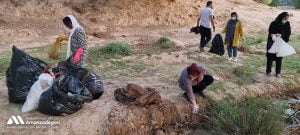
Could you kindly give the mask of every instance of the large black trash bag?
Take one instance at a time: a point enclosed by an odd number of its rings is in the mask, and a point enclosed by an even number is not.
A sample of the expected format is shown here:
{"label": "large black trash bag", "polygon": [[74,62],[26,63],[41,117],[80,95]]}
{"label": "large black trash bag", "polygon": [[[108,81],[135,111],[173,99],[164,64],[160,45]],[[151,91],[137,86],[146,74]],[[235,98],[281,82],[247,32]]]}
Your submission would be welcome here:
{"label": "large black trash bag", "polygon": [[90,92],[88,91],[80,80],[80,68],[70,67],[68,66],[69,69],[65,69],[62,74],[56,79],[55,80],[51,88],[42,94],[40,99],[39,104],[38,110],[42,113],[49,115],[58,115],[71,114],[76,112],[81,109],[84,103],[87,102],[91,102],[93,98]]}
{"label": "large black trash bag", "polygon": [[8,88],[9,102],[16,103],[24,103],[26,99],[28,93],[31,87],[35,81],[37,81],[39,76],[44,70],[48,65],[44,62],[36,58],[34,58],[30,56],[24,52],[13,46],[12,51],[14,52],[13,53],[10,65],[6,72],[6,83]]}
{"label": "large black trash bag", "polygon": [[[57,68],[53,69],[54,71],[52,72],[64,72],[64,71],[72,69],[72,68],[77,70],[77,74],[81,81],[88,90],[89,90],[93,97],[93,99],[99,99],[100,97],[103,93],[104,92],[103,83],[100,78],[99,76],[94,73],[90,72],[84,68],[79,67],[75,66],[67,60],[68,61],[63,61],[58,64]],[[75,67],[77,68],[74,68]]]}
{"label": "large black trash bag", "polygon": [[209,52],[212,53],[222,56],[223,56],[225,52],[223,40],[221,34],[216,34],[214,38],[213,39],[212,43],[212,47],[211,47]]}
{"label": "large black trash bag", "polygon": [[92,94],[93,98],[93,99],[97,99],[100,98],[100,97],[103,93],[104,92],[103,83],[100,79],[100,77],[94,73],[88,72],[83,76],[82,80],[81,80],[84,85],[89,91]]}

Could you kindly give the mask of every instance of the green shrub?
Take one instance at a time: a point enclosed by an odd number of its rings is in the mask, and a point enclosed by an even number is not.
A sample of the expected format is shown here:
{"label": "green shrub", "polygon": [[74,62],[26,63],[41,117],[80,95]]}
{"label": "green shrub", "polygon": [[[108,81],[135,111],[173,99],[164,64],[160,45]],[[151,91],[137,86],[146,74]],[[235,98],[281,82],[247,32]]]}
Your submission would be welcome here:
{"label": "green shrub", "polygon": [[225,92],[226,90],[226,89],[223,83],[219,83],[217,82],[218,83],[214,83],[208,88],[214,91],[219,91],[217,90]]}
{"label": "green shrub", "polygon": [[210,110],[212,117],[213,127],[218,131],[232,135],[279,135],[283,132],[284,128],[284,111],[286,106],[273,104],[270,99],[264,98],[249,98],[242,102],[237,103],[233,103],[229,100],[216,102],[210,100]]}
{"label": "green shrub", "polygon": [[109,43],[104,46],[101,50],[102,53],[113,55],[129,55],[132,51],[130,47],[127,43],[119,42],[111,42],[113,43]]}
{"label": "green shrub", "polygon": [[300,9],[300,0],[294,0],[294,2],[293,3],[295,8]]}
{"label": "green shrub", "polygon": [[245,79],[249,79],[251,77],[253,70],[253,69],[247,66],[240,66],[233,69],[233,74],[237,75],[236,76],[245,80]]}
{"label": "green shrub", "polygon": [[272,3],[271,1],[270,6],[275,6],[273,7],[278,6],[278,0],[272,0]]}
{"label": "green shrub", "polygon": [[173,45],[172,41],[169,39],[165,37],[161,37],[158,41],[159,44],[162,49],[168,49],[172,47]]}
{"label": "green shrub", "polygon": [[254,0],[254,1],[268,5],[272,3],[272,0]]}
{"label": "green shrub", "polygon": [[4,76],[6,71],[9,66],[11,58],[10,57],[12,56],[5,54],[7,55],[0,55],[0,76]]}

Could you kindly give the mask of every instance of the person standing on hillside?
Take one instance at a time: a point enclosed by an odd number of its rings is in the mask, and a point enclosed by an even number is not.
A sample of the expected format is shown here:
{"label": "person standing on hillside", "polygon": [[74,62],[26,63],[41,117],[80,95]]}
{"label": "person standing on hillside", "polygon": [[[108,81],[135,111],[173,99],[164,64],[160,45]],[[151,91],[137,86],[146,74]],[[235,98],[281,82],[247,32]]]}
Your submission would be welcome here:
{"label": "person standing on hillside", "polygon": [[194,93],[198,93],[201,96],[205,98],[205,96],[203,93],[203,92],[206,88],[208,86],[212,84],[214,80],[220,80],[216,77],[212,77],[214,76],[209,75],[204,66],[200,64],[193,63],[193,64],[185,68],[184,68],[178,81],[179,85],[180,88],[185,91],[184,96],[192,105],[192,111],[193,113],[197,113],[199,111],[199,107],[196,103]]}
{"label": "person standing on hillside", "polygon": [[266,74],[269,76],[271,76],[272,65],[273,61],[276,61],[276,75],[277,77],[281,77],[281,71],[282,61],[283,57],[277,57],[276,54],[272,53],[269,53],[268,50],[271,49],[272,46],[274,42],[273,40],[275,36],[280,37],[286,42],[289,42],[289,40],[291,33],[291,28],[289,20],[288,22],[289,17],[289,13],[287,12],[282,12],[282,13],[278,15],[276,19],[270,24],[269,31],[268,39],[267,44],[267,53],[266,51],[267,61]]}
{"label": "person standing on hillside", "polygon": [[227,33],[225,35],[225,45],[227,45],[229,59],[230,61],[233,60],[236,62],[238,61],[237,57],[237,53],[238,49],[237,48],[239,45],[239,41],[242,36],[243,38],[243,28],[242,23],[238,18],[238,14],[236,12],[232,12],[231,14],[231,18],[228,22],[226,26],[223,31],[223,33]]}
{"label": "person standing on hillside", "polygon": [[213,31],[215,31],[214,14],[213,6],[213,2],[212,1],[208,1],[206,7],[201,10],[199,16],[199,18],[197,20],[197,26],[198,28],[200,24],[200,28],[199,28],[201,36],[200,47],[199,47],[201,52],[205,52],[204,47],[208,44],[212,37],[212,33],[211,29],[213,29]]}
{"label": "person standing on hillside", "polygon": [[79,67],[83,67],[87,65],[86,64],[88,52],[87,42],[85,30],[81,27],[74,16],[70,15],[68,15],[63,19],[63,23],[65,27],[65,28],[68,32],[69,35],[68,42],[67,52],[66,59],[75,65]]}

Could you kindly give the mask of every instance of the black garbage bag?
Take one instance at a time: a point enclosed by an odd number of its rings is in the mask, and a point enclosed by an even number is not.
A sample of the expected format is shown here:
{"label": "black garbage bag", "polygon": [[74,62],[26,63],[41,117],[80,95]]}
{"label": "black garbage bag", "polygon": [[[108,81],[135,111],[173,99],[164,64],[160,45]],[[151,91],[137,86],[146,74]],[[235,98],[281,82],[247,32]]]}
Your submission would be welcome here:
{"label": "black garbage bag", "polygon": [[30,56],[24,52],[14,46],[13,45],[12,52],[13,52],[11,62],[9,67],[6,72],[6,84],[8,88],[8,89],[9,102],[16,103],[24,103],[26,100],[27,95],[31,87],[35,81],[37,81],[39,76],[44,70],[48,65],[44,62],[36,58],[34,58]]}
{"label": "black garbage bag", "polygon": [[200,27],[199,26],[197,27],[193,27],[190,29],[190,33],[200,34]]}
{"label": "black garbage bag", "polygon": [[61,68],[63,73],[57,78],[55,80],[51,88],[50,88],[45,92],[41,95],[39,103],[38,110],[42,113],[49,115],[58,115],[71,114],[76,112],[81,109],[84,103],[87,102],[91,102],[93,98],[92,94],[91,94],[80,80],[83,72],[86,72],[86,70],[82,68],[78,68],[73,66],[66,63],[60,63],[58,67],[59,68]]}
{"label": "black garbage bag", "polygon": [[222,56],[223,56],[225,52],[223,39],[222,38],[221,34],[216,34],[214,38],[213,39],[212,43],[212,47],[211,47],[209,52],[212,53]]}
{"label": "black garbage bag", "polygon": [[93,97],[93,99],[98,99],[103,93],[104,92],[103,83],[100,78],[99,76],[94,73],[90,72],[87,70],[83,68],[78,67],[69,62],[69,60],[65,61],[61,61],[56,68],[53,69],[53,72],[59,72],[72,69],[72,67],[75,67],[80,70],[77,70],[77,74],[81,81],[88,90],[89,90]]}
{"label": "black garbage bag", "polygon": [[89,91],[92,94],[93,98],[93,99],[97,99],[100,98],[100,97],[103,93],[104,92],[103,83],[100,79],[100,77],[94,73],[89,72],[87,73],[86,73],[84,77],[81,79],[83,80],[81,80],[84,85]]}

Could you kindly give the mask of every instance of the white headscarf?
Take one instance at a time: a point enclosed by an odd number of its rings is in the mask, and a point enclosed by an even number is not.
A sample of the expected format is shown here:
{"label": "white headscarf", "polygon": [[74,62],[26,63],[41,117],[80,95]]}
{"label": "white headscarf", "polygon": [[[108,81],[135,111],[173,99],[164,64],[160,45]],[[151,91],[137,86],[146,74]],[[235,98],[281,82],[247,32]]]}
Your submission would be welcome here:
{"label": "white headscarf", "polygon": [[67,29],[69,33],[69,37],[68,42],[67,52],[66,59],[68,59],[71,55],[71,38],[77,28],[82,28],[79,24],[74,16],[70,15],[66,16],[69,18],[70,18],[72,25],[72,29],[70,29],[65,26],[65,29]]}

